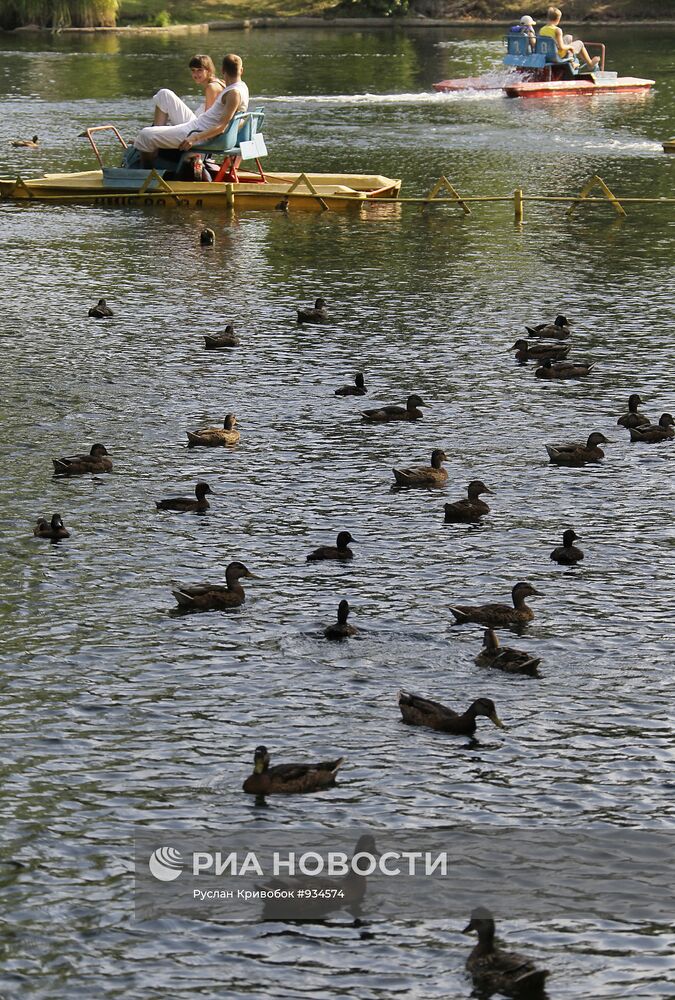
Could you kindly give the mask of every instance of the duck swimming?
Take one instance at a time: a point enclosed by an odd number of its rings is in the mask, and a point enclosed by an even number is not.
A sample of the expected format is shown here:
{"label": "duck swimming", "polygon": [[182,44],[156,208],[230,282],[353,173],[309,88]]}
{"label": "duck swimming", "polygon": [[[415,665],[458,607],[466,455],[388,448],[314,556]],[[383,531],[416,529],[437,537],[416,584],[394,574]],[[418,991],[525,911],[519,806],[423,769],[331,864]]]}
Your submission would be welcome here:
{"label": "duck swimming", "polygon": [[239,607],[245,600],[245,593],[239,581],[243,577],[258,579],[245,565],[235,560],[227,566],[225,573],[226,585],[204,583],[199,585],[186,586],[178,584],[172,592],[179,606],[185,610],[222,610]]}
{"label": "duck swimming", "polygon": [[551,553],[550,559],[562,565],[574,565],[578,562],[584,559],[584,553],[579,548],[574,546],[573,542],[581,537],[575,533],[573,529],[566,529],[563,534],[562,539],[563,545],[555,548]]}
{"label": "duck swimming", "polygon": [[52,515],[50,522],[44,517],[38,518],[37,522],[33,529],[34,536],[50,539],[54,541],[70,537],[70,532],[66,529],[60,514],[56,513]]}
{"label": "duck swimming", "polygon": [[508,647],[501,646],[496,634],[493,629],[487,629],[484,633],[482,650],[477,654],[474,661],[477,665],[492,667],[508,673],[517,673],[535,677],[539,676],[537,668],[541,660],[523,651]]}
{"label": "duck swimming", "polygon": [[322,324],[330,322],[326,310],[326,303],[324,299],[320,297],[315,300],[314,307],[306,309],[300,308],[297,309],[297,320],[298,324]]}
{"label": "duck swimming", "polygon": [[228,324],[223,334],[212,336],[208,335],[204,335],[205,347],[208,350],[240,346],[240,339],[234,334],[234,328],[232,324]]}
{"label": "duck swimming", "polygon": [[10,141],[10,145],[15,148],[39,148],[39,139],[37,135],[35,135],[29,140],[24,139],[12,140]]}
{"label": "duck swimming", "polygon": [[617,420],[617,425],[629,428],[650,425],[650,419],[645,415],[638,412],[638,406],[644,404],[638,393],[633,393],[629,396],[628,405],[628,411]]}
{"label": "duck swimming", "polygon": [[511,348],[507,349],[510,351],[516,350],[516,360],[523,363],[533,359],[536,360],[541,360],[549,358],[555,360],[563,360],[570,351],[570,345],[554,344],[529,344],[526,339],[518,339]]}
{"label": "duck swimming", "polygon": [[186,432],[188,437],[189,442],[188,447],[202,446],[206,447],[227,446],[232,446],[237,444],[240,439],[240,432],[235,429],[236,417],[234,413],[228,413],[224,420],[223,428],[211,427],[206,428],[193,432]]}
{"label": "duck swimming", "polygon": [[537,968],[531,960],[518,953],[504,951],[495,945],[495,923],[491,913],[482,906],[472,910],[470,923],[464,928],[463,933],[467,934],[476,931],[478,935],[478,942],[466,960],[466,967],[473,979],[475,988],[482,995],[491,995],[497,993],[513,996],[541,997],[545,981],[549,974],[549,970]]}
{"label": "duck swimming", "polygon": [[341,640],[358,633],[358,629],[348,624],[347,621],[350,611],[348,600],[343,600],[339,602],[337,617],[337,622],[326,627],[324,631],[325,637],[330,640]]}
{"label": "duck swimming", "polygon": [[522,625],[534,619],[534,611],[524,603],[527,596],[543,596],[533,586],[526,582],[519,582],[512,589],[512,596],[513,606],[497,603],[491,603],[475,606],[451,606],[450,609],[456,620],[454,624],[463,624],[471,622],[490,627],[504,625]]}
{"label": "duck swimming", "polygon": [[210,506],[206,498],[206,494],[213,494],[213,492],[207,483],[199,481],[195,487],[195,499],[188,497],[174,497],[156,501],[156,506],[158,510],[166,510],[176,512],[192,512],[200,513],[208,510]]}
{"label": "duck swimming", "polygon": [[76,455],[53,460],[52,459],[56,475],[78,475],[111,472],[113,464],[104,445],[97,443],[92,446],[89,454]]}
{"label": "duck swimming", "polygon": [[429,727],[435,730],[458,735],[473,736],[476,729],[478,716],[486,716],[499,728],[506,728],[497,715],[494,702],[487,698],[478,698],[462,715],[436,701],[426,699],[406,691],[400,691],[398,701],[403,720],[406,724]]}
{"label": "duck swimming", "polygon": [[542,366],[535,370],[535,377],[549,380],[558,379],[581,378],[590,374],[596,365],[593,363],[586,364],[563,361],[553,362],[550,357],[544,360]]}
{"label": "duck swimming", "polygon": [[482,517],[489,512],[490,508],[487,503],[479,499],[480,495],[486,493],[490,494],[494,493],[481,481],[475,480],[469,483],[467,488],[468,498],[454,502],[445,504],[445,522],[452,523],[478,523]]}
{"label": "duck swimming", "polygon": [[349,543],[355,541],[348,531],[341,531],[337,536],[336,546],[323,545],[318,548],[306,556],[306,561],[339,560],[347,561],[353,559],[353,552],[349,547]]}
{"label": "duck swimming", "polygon": [[398,487],[442,487],[446,484],[448,477],[448,471],[442,468],[441,463],[449,459],[443,449],[433,449],[431,456],[431,465],[427,467],[417,467],[402,469],[392,469]]}
{"label": "duck swimming", "polygon": [[244,781],[243,791],[247,793],[262,796],[281,793],[288,794],[318,791],[335,785],[337,773],[344,761],[344,756],[331,761],[307,764],[292,763],[270,766],[270,756],[266,746],[259,746],[254,751],[254,772]]}
{"label": "duck swimming", "polygon": [[606,437],[600,432],[593,432],[589,436],[585,445],[580,443],[576,444],[545,445],[551,463],[566,466],[582,466],[587,463],[600,461],[604,457],[604,453],[598,446],[602,443],[610,443]]}
{"label": "duck swimming", "polygon": [[114,314],[112,310],[108,307],[105,299],[101,298],[96,305],[90,308],[87,315],[92,318],[99,318],[97,319],[112,317]]}
{"label": "duck swimming", "polygon": [[630,438],[632,442],[657,443],[671,439],[675,436],[675,420],[670,413],[663,413],[660,418],[658,425],[652,426],[630,427]]}
{"label": "duck swimming", "polygon": [[367,422],[414,421],[423,417],[420,407],[427,406],[418,394],[413,394],[408,397],[405,407],[394,404],[362,411],[362,419]]}
{"label": "duck swimming", "polygon": [[360,396],[365,395],[367,391],[363,373],[358,372],[355,376],[353,385],[344,385],[336,390],[334,394],[337,396],[344,396],[355,395]]}
{"label": "duck swimming", "polygon": [[570,335],[570,323],[564,315],[557,315],[553,323],[544,323],[533,326],[535,327],[526,326],[526,329],[531,337],[538,337],[560,339],[567,339]]}
{"label": "duck swimming", "polygon": [[200,245],[206,247],[213,247],[215,244],[215,232],[209,228],[204,228],[200,233]]}

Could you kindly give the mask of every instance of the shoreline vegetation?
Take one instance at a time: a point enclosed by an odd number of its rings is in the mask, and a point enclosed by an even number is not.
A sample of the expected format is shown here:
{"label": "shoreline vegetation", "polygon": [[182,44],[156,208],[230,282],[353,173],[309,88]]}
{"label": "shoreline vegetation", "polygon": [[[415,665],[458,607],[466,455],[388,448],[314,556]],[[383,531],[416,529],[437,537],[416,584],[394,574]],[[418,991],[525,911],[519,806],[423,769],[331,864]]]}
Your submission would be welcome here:
{"label": "shoreline vegetation", "polygon": [[[185,0],[180,3],[176,0],[49,0],[37,5],[31,0],[0,0],[0,30],[44,29],[53,31],[88,30],[158,30],[179,32],[252,28],[346,26],[389,27],[480,26],[514,23],[525,10],[538,20],[543,20],[547,3],[526,4],[519,0],[287,0]],[[643,24],[675,23],[673,0],[615,0],[611,3],[600,0],[569,0],[565,5],[566,23]]]}

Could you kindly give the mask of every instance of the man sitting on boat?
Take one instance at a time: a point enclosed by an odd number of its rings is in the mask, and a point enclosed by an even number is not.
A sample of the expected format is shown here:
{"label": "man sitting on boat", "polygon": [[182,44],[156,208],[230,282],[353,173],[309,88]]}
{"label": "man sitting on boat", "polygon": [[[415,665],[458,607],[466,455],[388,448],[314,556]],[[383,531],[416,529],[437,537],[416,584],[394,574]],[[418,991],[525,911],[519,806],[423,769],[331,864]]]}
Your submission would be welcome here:
{"label": "man sitting on boat", "polygon": [[241,78],[243,71],[242,59],[237,55],[229,54],[223,58],[222,69],[225,86],[220,95],[209,108],[190,121],[175,125],[154,125],[143,128],[134,140],[133,145],[140,153],[142,166],[147,169],[151,167],[159,149],[172,149],[189,150],[195,145],[206,141],[224,132],[234,116],[238,112],[244,112],[248,109],[249,95],[248,87]]}
{"label": "man sitting on boat", "polygon": [[599,57],[591,58],[583,42],[578,39],[573,41],[570,35],[564,36],[559,26],[563,14],[558,7],[549,7],[547,14],[547,23],[540,31],[540,36],[553,38],[556,45],[559,58],[564,59],[571,54],[575,57],[581,56],[589,70],[595,70],[601,61]]}

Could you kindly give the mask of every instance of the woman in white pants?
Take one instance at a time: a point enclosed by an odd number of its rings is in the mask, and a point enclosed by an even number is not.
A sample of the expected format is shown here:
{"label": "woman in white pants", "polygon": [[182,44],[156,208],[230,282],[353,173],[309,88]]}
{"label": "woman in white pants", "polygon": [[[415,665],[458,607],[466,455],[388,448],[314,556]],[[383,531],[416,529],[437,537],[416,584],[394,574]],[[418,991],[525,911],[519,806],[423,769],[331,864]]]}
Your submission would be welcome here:
{"label": "woman in white pants", "polygon": [[208,55],[198,54],[190,59],[189,66],[193,80],[202,90],[204,94],[204,99],[201,105],[194,111],[180,98],[171,90],[164,88],[159,90],[153,97],[154,109],[153,126],[174,125],[184,124],[194,120],[205,111],[208,110],[224,89],[225,85],[217,76],[214,63]]}

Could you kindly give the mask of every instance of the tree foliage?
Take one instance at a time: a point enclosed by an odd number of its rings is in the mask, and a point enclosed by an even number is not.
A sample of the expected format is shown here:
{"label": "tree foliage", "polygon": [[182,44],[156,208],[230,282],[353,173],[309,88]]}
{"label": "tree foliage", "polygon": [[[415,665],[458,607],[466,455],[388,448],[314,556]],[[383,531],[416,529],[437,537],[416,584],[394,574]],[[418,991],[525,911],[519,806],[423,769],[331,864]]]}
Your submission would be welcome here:
{"label": "tree foliage", "polygon": [[70,26],[79,27],[114,26],[119,6],[119,0],[0,0],[0,28],[11,29],[26,25],[35,25],[57,29]]}

